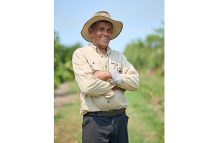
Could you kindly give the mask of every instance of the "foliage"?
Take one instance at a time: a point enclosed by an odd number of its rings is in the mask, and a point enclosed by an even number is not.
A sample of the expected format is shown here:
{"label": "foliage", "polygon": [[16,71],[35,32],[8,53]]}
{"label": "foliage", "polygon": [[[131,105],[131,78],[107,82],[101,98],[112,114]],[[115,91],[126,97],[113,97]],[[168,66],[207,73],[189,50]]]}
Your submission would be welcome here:
{"label": "foliage", "polygon": [[59,37],[58,37],[57,33],[54,33],[54,87],[56,88],[62,83],[66,81],[73,80],[72,59],[72,55],[75,50],[80,47],[82,46],[78,43],[74,45],[70,46],[66,46],[61,44],[60,41]]}
{"label": "foliage", "polygon": [[124,52],[124,53],[129,61],[133,64],[136,69],[140,71],[154,71],[158,73],[163,75],[164,69],[163,70],[164,62],[164,30],[163,28],[159,28],[154,31],[156,32],[155,34],[151,34],[146,37],[145,41],[139,39],[128,44]]}

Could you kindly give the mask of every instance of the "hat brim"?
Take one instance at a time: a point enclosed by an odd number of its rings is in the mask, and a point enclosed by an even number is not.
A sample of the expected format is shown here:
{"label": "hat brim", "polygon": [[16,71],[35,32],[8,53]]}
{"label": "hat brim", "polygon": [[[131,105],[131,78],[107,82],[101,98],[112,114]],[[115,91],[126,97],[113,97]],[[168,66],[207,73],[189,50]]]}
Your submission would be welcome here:
{"label": "hat brim", "polygon": [[104,20],[107,21],[111,22],[113,26],[113,31],[112,35],[111,40],[115,38],[119,35],[122,30],[123,26],[122,22],[118,21],[102,16],[94,16],[85,23],[81,32],[82,37],[86,40],[88,41],[92,41],[91,40],[89,33],[89,27],[94,23],[98,21]]}

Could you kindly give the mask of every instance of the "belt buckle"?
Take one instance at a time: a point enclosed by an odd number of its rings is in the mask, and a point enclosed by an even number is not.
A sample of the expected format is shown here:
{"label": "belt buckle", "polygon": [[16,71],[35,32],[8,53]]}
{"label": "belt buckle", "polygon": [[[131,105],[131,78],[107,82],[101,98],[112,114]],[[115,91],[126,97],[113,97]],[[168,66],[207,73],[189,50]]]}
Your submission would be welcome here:
{"label": "belt buckle", "polygon": [[114,112],[110,111],[109,111],[108,115],[110,116],[108,117],[113,117],[112,113]]}
{"label": "belt buckle", "polygon": [[116,111],[118,110],[113,110],[111,111],[112,115],[112,116],[116,116],[118,112]]}

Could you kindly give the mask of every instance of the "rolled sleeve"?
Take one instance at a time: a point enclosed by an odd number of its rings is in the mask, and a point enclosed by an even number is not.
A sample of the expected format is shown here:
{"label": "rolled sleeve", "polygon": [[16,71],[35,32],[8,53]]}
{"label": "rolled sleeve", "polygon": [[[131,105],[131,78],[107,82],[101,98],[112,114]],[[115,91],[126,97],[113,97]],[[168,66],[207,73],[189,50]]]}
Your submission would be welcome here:
{"label": "rolled sleeve", "polygon": [[124,55],[122,57],[122,73],[120,74],[121,78],[121,82],[118,85],[118,86],[127,90],[132,90],[130,91],[137,90],[139,86],[139,75],[138,73],[132,65],[132,64],[129,63]]}

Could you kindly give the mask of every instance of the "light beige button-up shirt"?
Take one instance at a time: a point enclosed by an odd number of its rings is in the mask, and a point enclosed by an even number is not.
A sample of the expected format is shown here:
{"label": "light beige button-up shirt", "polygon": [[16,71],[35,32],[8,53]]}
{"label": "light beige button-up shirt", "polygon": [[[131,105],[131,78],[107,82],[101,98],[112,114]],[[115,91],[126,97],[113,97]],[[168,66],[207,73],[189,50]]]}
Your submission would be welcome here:
{"label": "light beige button-up shirt", "polygon": [[104,81],[99,79],[93,75],[93,72],[97,70],[104,71],[111,71],[115,69],[118,70],[121,75],[121,83],[117,84],[116,86],[120,87],[127,90],[136,90],[139,86],[139,77],[138,73],[135,69],[127,60],[123,54],[108,47],[106,55],[103,55],[99,49],[90,42],[89,45],[85,47],[77,49],[74,53],[72,58],[73,68],[76,80],[80,89],[80,100],[81,104],[80,113],[82,115],[88,112],[99,111],[106,111],[124,108],[128,107],[127,106],[127,102],[124,96],[124,91],[118,90],[111,90],[115,85],[112,80]]}

